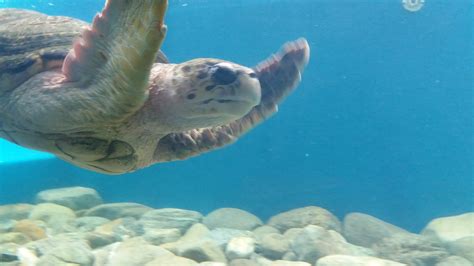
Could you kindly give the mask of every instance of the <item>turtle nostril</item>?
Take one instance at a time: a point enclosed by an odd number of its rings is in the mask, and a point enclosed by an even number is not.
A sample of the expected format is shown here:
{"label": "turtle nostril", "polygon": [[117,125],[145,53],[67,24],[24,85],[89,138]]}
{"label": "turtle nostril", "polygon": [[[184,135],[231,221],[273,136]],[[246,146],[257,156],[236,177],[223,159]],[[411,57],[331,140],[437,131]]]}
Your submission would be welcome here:
{"label": "turtle nostril", "polygon": [[238,73],[227,67],[217,66],[212,75],[212,77],[218,84],[225,85],[233,83],[237,78],[238,74]]}

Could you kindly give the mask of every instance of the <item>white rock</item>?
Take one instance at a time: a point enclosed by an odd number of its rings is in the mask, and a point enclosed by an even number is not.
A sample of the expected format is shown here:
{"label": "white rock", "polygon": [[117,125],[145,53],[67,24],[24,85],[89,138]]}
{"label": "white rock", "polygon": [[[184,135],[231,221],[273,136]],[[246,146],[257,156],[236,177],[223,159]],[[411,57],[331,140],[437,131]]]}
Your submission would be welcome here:
{"label": "white rock", "polygon": [[22,265],[28,266],[31,265],[36,265],[38,261],[38,258],[35,253],[28,249],[24,247],[19,247],[17,251],[17,256]]}
{"label": "white rock", "polygon": [[426,236],[432,238],[436,239],[442,242],[447,242],[454,241],[461,238],[469,236],[474,236],[474,212],[469,212],[471,213],[467,213],[455,216],[446,217],[438,218],[433,220],[422,230],[421,234]]}
{"label": "white rock", "polygon": [[97,205],[102,204],[102,200],[97,191],[91,188],[79,187],[68,187],[66,188],[62,188],[46,190],[39,192],[36,196],[36,203],[52,203],[60,205],[65,206],[73,210],[89,209]]}
{"label": "white rock", "polygon": [[253,238],[247,237],[236,237],[231,239],[227,245],[225,253],[227,257],[229,260],[249,258],[252,253],[254,252],[255,248],[255,242]]}
{"label": "white rock", "polygon": [[323,257],[317,260],[315,266],[402,266],[407,264],[400,263],[393,261],[380,259],[375,257],[365,256],[360,256],[338,255],[331,255]]}
{"label": "white rock", "polygon": [[221,208],[211,212],[203,219],[203,223],[210,229],[219,228],[229,228],[241,230],[252,230],[259,226],[261,226],[263,223],[258,217],[246,211],[234,208]]}

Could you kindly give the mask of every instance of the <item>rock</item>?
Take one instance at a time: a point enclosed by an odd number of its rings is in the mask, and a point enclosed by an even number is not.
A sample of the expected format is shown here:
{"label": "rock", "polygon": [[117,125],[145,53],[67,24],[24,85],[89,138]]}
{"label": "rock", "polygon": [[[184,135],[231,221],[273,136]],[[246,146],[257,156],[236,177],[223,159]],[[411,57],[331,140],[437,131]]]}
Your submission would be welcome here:
{"label": "rock", "polygon": [[297,261],[297,256],[293,251],[289,251],[287,252],[283,255],[282,260],[289,261]]}
{"label": "rock", "polygon": [[277,229],[271,226],[265,225],[258,227],[253,230],[253,234],[255,238],[255,239],[259,240],[260,239],[264,236],[268,234],[275,233],[279,233],[281,232]]}
{"label": "rock", "polygon": [[253,238],[253,234],[251,231],[247,231],[235,229],[225,228],[217,228],[212,230],[205,236],[210,239],[214,242],[218,244],[221,248],[224,248],[231,239],[235,237],[248,237]]}
{"label": "rock", "polygon": [[350,255],[357,256],[371,255],[374,253],[369,249],[357,246],[347,243],[341,235],[335,231],[331,230],[327,230],[322,227],[314,225],[308,225],[290,242],[292,250],[297,255],[297,260],[313,263],[318,259],[325,256],[336,254]]}
{"label": "rock", "polygon": [[156,229],[171,229],[175,228],[181,230],[179,231],[184,232],[192,226],[192,225],[201,222],[202,216],[200,213],[193,211],[178,209],[169,208],[165,208],[161,209],[152,210],[147,212],[141,217],[140,222],[146,232],[149,228]]}
{"label": "rock", "polygon": [[226,262],[226,258],[223,252],[217,243],[211,240],[208,236],[210,232],[205,225],[197,223],[192,226],[186,233],[183,237],[181,237],[178,241],[161,245],[161,247],[165,248],[169,250],[177,255],[191,259],[197,262],[213,261],[220,262]]}
{"label": "rock", "polygon": [[36,195],[36,203],[52,203],[64,206],[74,210],[89,209],[100,204],[103,202],[96,190],[90,188],[80,187],[68,187],[66,188],[62,188],[45,190],[40,192]]}
{"label": "rock", "polygon": [[45,255],[40,258],[37,261],[34,265],[35,266],[78,266],[78,264],[70,264],[52,255]]}
{"label": "rock", "polygon": [[454,241],[449,242],[446,244],[447,248],[452,254],[460,256],[465,258],[471,262],[472,263],[474,263],[474,236],[468,236],[466,237],[460,238]]}
{"label": "rock", "polygon": [[374,257],[366,256],[359,256],[337,255],[330,255],[319,259],[316,263],[315,266],[361,266],[373,265],[374,266],[402,266],[407,264],[400,263],[393,261],[385,260]]}
{"label": "rock", "polygon": [[88,246],[88,242],[84,239],[84,235],[81,233],[63,233],[65,234],[60,234],[47,238],[42,239],[28,243],[24,247],[34,253],[40,256],[49,253],[53,250],[59,247],[69,247],[77,245],[80,245],[85,247]]}
{"label": "rock", "polygon": [[144,239],[149,243],[157,246],[163,244],[177,241],[181,237],[181,233],[179,229],[148,229],[143,236]]}
{"label": "rock", "polygon": [[403,229],[390,224],[376,218],[372,216],[360,213],[351,213],[345,216],[343,224],[343,235],[347,241],[353,244],[370,248],[374,244],[387,237],[390,237],[396,234],[408,234],[409,232]]}
{"label": "rock", "polygon": [[202,262],[197,265],[202,266],[227,266],[227,264],[226,263],[218,262],[212,262],[208,261],[206,262]]}
{"label": "rock", "polygon": [[198,241],[203,239],[206,238],[210,231],[209,230],[205,225],[198,223],[190,227],[186,232],[178,241],[180,242],[191,241]]}
{"label": "rock", "polygon": [[93,250],[92,252],[94,256],[94,266],[109,266],[107,265],[109,258],[113,255],[112,251],[116,252],[115,251],[120,244],[123,244],[120,242],[115,242],[115,243],[99,248]]}
{"label": "rock", "polygon": [[0,244],[7,243],[23,244],[27,243],[31,241],[32,240],[25,235],[21,233],[17,232],[8,232],[10,233],[6,233],[0,234]]}
{"label": "rock", "polygon": [[198,265],[198,263],[190,259],[185,258],[177,256],[167,256],[165,257],[161,257],[154,260],[146,264],[145,266],[194,266]]}
{"label": "rock", "polygon": [[252,254],[250,259],[252,260],[254,264],[252,265],[266,266],[270,266],[273,261],[270,260],[258,254],[254,253],[255,254]]}
{"label": "rock", "polygon": [[50,249],[47,253],[40,257],[37,265],[45,265],[43,266],[57,265],[57,260],[63,263],[58,265],[68,265],[93,266],[94,257],[89,247],[86,243],[82,242],[72,242],[65,245],[58,245],[57,247]]}
{"label": "rock", "polygon": [[312,265],[306,262],[296,261],[292,261],[278,260],[271,263],[270,266],[310,266]]}
{"label": "rock", "polygon": [[115,237],[117,239],[124,239],[140,235],[144,233],[138,221],[131,217],[126,217],[114,220],[101,225],[95,228],[94,232]]}
{"label": "rock", "polygon": [[430,238],[435,239],[444,243],[447,242],[454,241],[461,238],[469,236],[474,236],[474,212],[469,212],[471,213],[467,213],[455,216],[446,217],[438,218],[433,220],[422,230],[421,234]]}
{"label": "rock", "polygon": [[269,219],[268,225],[272,226],[276,228],[283,233],[287,230],[291,228],[303,228],[309,225],[317,225],[329,230],[334,230],[341,233],[341,225],[339,221],[333,214],[326,210],[322,208],[314,206],[310,206],[308,207],[300,208],[281,213],[274,216]]}
{"label": "rock", "polygon": [[3,243],[5,244],[0,244],[0,265],[3,265],[7,263],[18,261],[17,251],[20,246],[20,245],[13,243]]}
{"label": "rock", "polygon": [[435,242],[423,236],[412,234],[399,234],[392,237],[383,239],[373,246],[373,249],[376,253],[378,257],[403,263],[410,265],[434,265],[449,256],[448,255],[447,251],[443,248],[439,242]]}
{"label": "rock", "polygon": [[97,227],[107,223],[111,221],[110,220],[102,217],[86,216],[88,217],[82,217],[75,219],[72,223],[72,225],[78,229],[78,231],[83,232],[87,232],[95,230]]}
{"label": "rock", "polygon": [[79,210],[75,211],[76,217],[84,217],[84,214],[90,209],[81,209],[83,210]]}
{"label": "rock", "polygon": [[252,253],[254,252],[255,248],[255,242],[253,238],[247,237],[236,237],[231,239],[227,245],[225,252],[226,255],[229,260],[249,258]]}
{"label": "rock", "polygon": [[472,266],[473,264],[468,260],[462,257],[456,256],[451,256],[442,260],[434,266]]}
{"label": "rock", "polygon": [[292,241],[305,229],[302,228],[292,228],[288,230],[283,234],[286,239],[291,242]]}
{"label": "rock", "polygon": [[17,255],[20,262],[21,262],[21,266],[28,266],[33,265],[31,266],[36,266],[38,261],[38,258],[36,254],[30,250],[24,247],[18,247],[16,255]]}
{"label": "rock", "polygon": [[258,217],[246,211],[234,208],[221,208],[211,212],[203,219],[203,223],[210,229],[221,228],[228,228],[242,230],[252,230],[259,226],[261,226],[263,223]]}
{"label": "rock", "polygon": [[207,261],[209,262],[202,262],[197,265],[202,266],[227,266],[227,264],[226,263],[218,262],[211,262]]}
{"label": "rock", "polygon": [[28,218],[28,217],[30,213],[33,208],[33,205],[27,204],[10,204],[8,205],[4,205],[0,206],[0,220],[20,220]]}
{"label": "rock", "polygon": [[175,256],[170,252],[161,247],[155,246],[149,244],[141,238],[131,238],[117,245],[112,244],[115,245],[109,254],[106,265],[142,266],[146,264],[159,258],[162,259]]}
{"label": "rock", "polygon": [[257,247],[257,252],[268,258],[272,260],[277,260],[282,258],[285,253],[289,250],[289,241],[282,235],[278,233],[272,233],[264,236],[259,240]]}
{"label": "rock", "polygon": [[59,205],[51,203],[43,203],[35,206],[32,210],[29,216],[29,220],[39,220],[44,221],[47,225],[54,233],[71,232],[75,231],[74,227],[70,225],[71,221],[76,218],[75,213],[70,209],[66,207]]}
{"label": "rock", "polygon": [[94,207],[85,212],[82,216],[97,216],[106,218],[110,220],[114,220],[119,218],[128,217],[132,217],[138,219],[145,213],[153,209],[142,204],[134,203],[109,203],[107,204],[102,204]]}
{"label": "rock", "polygon": [[256,264],[256,262],[252,260],[248,259],[234,259],[236,260],[232,260],[229,264],[229,266],[259,266],[259,264]]}
{"label": "rock", "polygon": [[191,242],[198,242],[208,238],[209,230],[205,225],[198,223],[197,223],[187,230],[187,232],[177,241],[160,245],[162,247],[176,254],[178,254],[178,247],[179,247],[184,244],[182,243]]}
{"label": "rock", "polygon": [[14,232],[18,232],[23,234],[32,240],[37,240],[42,239],[47,237],[46,230],[46,226],[43,221],[23,220],[19,220],[15,225],[12,230]]}
{"label": "rock", "polygon": [[210,240],[206,239],[199,241],[187,241],[182,243],[178,248],[178,255],[184,257],[191,259],[198,262],[211,261],[222,262],[226,263],[227,261],[225,256],[223,252],[219,246],[215,243]]}
{"label": "rock", "polygon": [[11,219],[2,219],[4,220],[0,220],[0,233],[5,233],[11,231],[16,223],[16,221]]}
{"label": "rock", "polygon": [[[0,265],[5,266],[24,266],[18,261],[12,261],[10,262],[2,262],[2,264]],[[0,262],[1,260],[1,254],[0,256]]]}
{"label": "rock", "polygon": [[438,218],[433,220],[422,230],[421,234],[432,240],[441,242],[443,246],[453,254],[466,258],[472,263],[474,263],[474,245],[474,212],[454,216]]}
{"label": "rock", "polygon": [[113,243],[121,240],[121,238],[111,235],[103,234],[95,232],[88,232],[84,235],[84,239],[88,241],[89,245],[92,249],[96,249],[105,246],[109,245]]}

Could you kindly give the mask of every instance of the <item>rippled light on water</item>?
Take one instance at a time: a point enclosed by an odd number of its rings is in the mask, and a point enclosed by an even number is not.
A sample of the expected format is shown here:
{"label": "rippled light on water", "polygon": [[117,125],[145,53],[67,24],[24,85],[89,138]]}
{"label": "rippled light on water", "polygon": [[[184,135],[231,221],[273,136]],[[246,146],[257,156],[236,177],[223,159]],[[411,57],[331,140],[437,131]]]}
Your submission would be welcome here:
{"label": "rippled light on water", "polygon": [[403,6],[406,10],[413,12],[419,11],[423,6],[425,2],[425,0],[402,0]]}

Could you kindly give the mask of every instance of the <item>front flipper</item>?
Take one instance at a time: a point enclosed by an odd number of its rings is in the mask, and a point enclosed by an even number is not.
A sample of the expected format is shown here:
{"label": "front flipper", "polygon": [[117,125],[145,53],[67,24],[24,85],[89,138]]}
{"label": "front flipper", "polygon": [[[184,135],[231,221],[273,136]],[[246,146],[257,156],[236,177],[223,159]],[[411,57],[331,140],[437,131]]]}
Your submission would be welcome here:
{"label": "front flipper", "polygon": [[277,104],[284,100],[289,93],[298,85],[301,79],[301,74],[308,62],[310,51],[308,43],[305,39],[300,39],[284,45],[280,52],[259,64],[255,69],[261,85],[262,91],[262,96],[261,103],[255,107],[246,115],[240,119],[226,125],[211,128],[195,129],[190,131],[170,134],[161,139],[155,152],[154,158],[157,162],[183,159],[233,143],[239,137],[276,112],[277,112]]}
{"label": "front flipper", "polygon": [[62,69],[67,81],[75,83],[81,88],[88,88],[95,95],[88,95],[92,98],[102,99],[100,112],[105,115],[106,120],[121,118],[137,110],[146,101],[148,79],[152,65],[166,34],[166,27],[163,22],[168,0],[108,0],[102,12],[95,17],[91,27],[84,30],[81,38],[77,39],[65,60]]}

